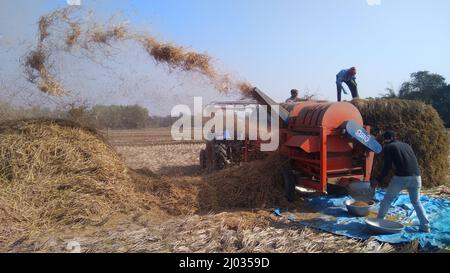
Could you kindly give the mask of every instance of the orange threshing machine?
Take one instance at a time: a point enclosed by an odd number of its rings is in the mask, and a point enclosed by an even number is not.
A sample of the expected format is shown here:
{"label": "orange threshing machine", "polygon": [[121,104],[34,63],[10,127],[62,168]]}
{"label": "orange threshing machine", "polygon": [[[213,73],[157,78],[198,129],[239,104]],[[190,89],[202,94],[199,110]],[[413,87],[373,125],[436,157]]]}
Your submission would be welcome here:
{"label": "orange threshing machine", "polygon": [[[370,126],[365,126],[360,112],[355,106],[347,102],[324,102],[304,101],[285,107],[281,107],[278,114],[281,120],[279,153],[289,158],[290,166],[284,176],[288,188],[294,190],[296,185],[326,193],[330,184],[342,186],[346,186],[351,183],[364,180],[370,180],[375,153],[380,153],[382,149],[380,145],[370,133]],[[277,104],[256,87],[253,91],[253,95],[260,104],[271,106]]]}

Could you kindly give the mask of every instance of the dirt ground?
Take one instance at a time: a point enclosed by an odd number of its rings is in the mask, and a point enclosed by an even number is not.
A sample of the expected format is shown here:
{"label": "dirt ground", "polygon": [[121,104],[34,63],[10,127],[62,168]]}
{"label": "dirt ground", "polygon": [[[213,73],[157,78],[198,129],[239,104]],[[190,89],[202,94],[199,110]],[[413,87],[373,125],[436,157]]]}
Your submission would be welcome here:
{"label": "dirt ground", "polygon": [[[177,216],[168,216],[163,219],[149,215],[115,215],[102,227],[91,227],[80,230],[53,231],[42,235],[40,239],[31,241],[24,240],[10,246],[4,251],[17,252],[212,252],[358,252],[417,252],[417,243],[395,248],[387,244],[382,245],[374,241],[361,242],[295,225],[284,219],[274,217],[270,210],[242,210],[240,211],[222,211],[206,214],[196,215],[192,212]],[[170,131],[166,129],[147,129],[139,130],[107,131],[103,132],[108,142],[112,144],[132,169],[146,169],[166,179],[179,179],[184,177],[194,179],[201,177],[202,173],[198,163],[198,155],[204,144],[200,142],[175,142],[171,140]],[[302,207],[292,212],[299,219],[312,219],[321,215]],[[428,193],[438,196],[447,195],[443,189],[437,189]]]}

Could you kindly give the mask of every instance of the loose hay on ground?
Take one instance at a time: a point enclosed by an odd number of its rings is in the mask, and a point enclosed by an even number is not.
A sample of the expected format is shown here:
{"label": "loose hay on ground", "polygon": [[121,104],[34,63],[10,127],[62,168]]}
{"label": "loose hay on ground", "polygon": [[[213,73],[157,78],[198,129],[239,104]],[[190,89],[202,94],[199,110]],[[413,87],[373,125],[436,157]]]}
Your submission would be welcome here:
{"label": "loose hay on ground", "polygon": [[296,225],[274,225],[270,217],[270,212],[264,211],[248,212],[244,211],[231,213],[227,212],[213,215],[178,217],[165,222],[161,225],[153,225],[146,227],[142,227],[126,224],[104,229],[92,229],[81,233],[77,233],[75,238],[69,234],[65,235],[57,234],[47,234],[34,242],[26,242],[20,251],[65,252],[66,243],[75,239],[81,244],[81,252],[189,252],[212,253],[220,252],[231,253],[283,253],[302,252],[306,253],[317,252],[366,252],[365,244],[357,241],[335,236],[331,234],[322,233]]}
{"label": "loose hay on ground", "polygon": [[276,154],[272,154],[266,159],[243,164],[242,166],[235,167],[228,169],[206,176],[204,179],[207,186],[202,188],[199,198],[201,200],[202,210],[209,210],[214,211],[227,209],[246,208],[270,208],[276,206],[289,206],[283,192],[283,183],[281,178],[282,166],[286,163],[286,159]]}
{"label": "loose hay on ground", "polygon": [[241,209],[262,209],[279,207],[288,208],[299,208],[302,206],[300,198],[296,203],[290,204],[285,197],[283,191],[283,183],[281,177],[281,169],[286,160],[277,154],[273,154],[266,159],[243,164],[244,165],[234,167],[210,174],[206,174],[202,176],[183,177],[171,176],[162,176],[156,180],[148,176],[141,173],[135,175],[134,180],[137,184],[136,188],[145,193],[150,193],[160,200],[160,205],[163,210],[167,211],[172,215],[185,215],[214,213],[226,211],[233,211]]}

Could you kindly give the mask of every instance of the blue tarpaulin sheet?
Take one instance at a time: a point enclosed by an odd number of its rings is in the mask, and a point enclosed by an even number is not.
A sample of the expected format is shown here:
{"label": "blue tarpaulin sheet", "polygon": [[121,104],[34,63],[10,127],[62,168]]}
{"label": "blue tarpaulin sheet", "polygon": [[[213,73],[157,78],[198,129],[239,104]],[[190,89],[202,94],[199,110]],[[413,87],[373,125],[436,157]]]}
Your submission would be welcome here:
{"label": "blue tarpaulin sheet", "polygon": [[[418,219],[409,198],[409,194],[400,194],[392,205],[388,215],[394,216],[407,227],[400,233],[392,235],[382,235],[374,236],[367,227],[365,223],[365,218],[352,217],[348,213],[344,203],[350,197],[341,197],[325,196],[314,198],[308,200],[309,205],[316,209],[321,213],[327,215],[322,218],[298,222],[301,224],[314,228],[355,239],[366,240],[372,237],[381,242],[393,244],[407,243],[417,239],[423,250],[444,249],[450,247],[450,200],[444,199],[439,199],[426,196],[422,196],[421,200],[431,224],[431,233],[423,233],[418,231]],[[383,200],[385,192],[379,189],[374,197],[378,204],[373,208],[375,214],[379,208],[379,201]]]}

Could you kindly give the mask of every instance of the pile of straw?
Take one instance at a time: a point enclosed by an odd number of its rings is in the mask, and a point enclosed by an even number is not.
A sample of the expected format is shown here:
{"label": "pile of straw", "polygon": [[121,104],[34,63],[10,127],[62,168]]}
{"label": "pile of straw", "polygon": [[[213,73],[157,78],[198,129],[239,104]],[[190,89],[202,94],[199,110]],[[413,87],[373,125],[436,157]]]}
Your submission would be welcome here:
{"label": "pile of straw", "polygon": [[[447,182],[447,175],[449,167],[448,162],[450,143],[448,135],[443,124],[443,122],[434,108],[421,102],[396,99],[377,99],[375,100],[354,100],[353,103],[360,111],[366,124],[372,126],[372,134],[376,136],[381,142],[383,132],[387,130],[393,130],[397,132],[399,140],[403,141],[411,145],[418,158],[422,173],[423,184],[427,187],[432,187],[442,185]],[[377,175],[381,170],[383,162],[381,156],[377,156],[375,161],[374,174]],[[386,185],[390,178],[389,176],[382,184]]]}
{"label": "pile of straw", "polygon": [[130,171],[114,150],[93,130],[81,127],[75,123],[61,120],[25,120],[0,123],[0,219],[3,223],[0,232],[0,243],[22,236],[29,237],[43,231],[101,225],[107,222],[113,214],[147,214],[162,218],[200,213],[218,212],[243,208],[272,208],[278,206],[289,207],[283,195],[283,189],[280,172],[283,161],[276,154],[265,160],[248,163],[241,166],[202,177],[161,177],[148,170]]}
{"label": "pile of straw", "polygon": [[289,208],[298,208],[301,204],[299,198],[295,204],[290,204],[285,197],[281,172],[285,159],[275,154],[263,160],[255,161],[200,177],[161,177],[155,178],[155,176],[141,171],[133,174],[133,179],[139,192],[153,195],[158,201],[159,208],[173,216],[212,213],[241,209],[270,209],[278,207]]}
{"label": "pile of straw", "polygon": [[206,186],[202,188],[199,194],[200,205],[203,211],[219,211],[242,208],[261,208],[259,209],[281,207],[288,208],[290,205],[284,196],[283,183],[281,172],[286,159],[276,154],[274,154],[265,159],[243,164],[244,165],[231,168],[206,176],[204,179]]}
{"label": "pile of straw", "polygon": [[0,243],[20,235],[28,237],[40,231],[48,231],[55,228],[68,227],[73,228],[89,225],[102,225],[112,214],[127,213],[140,210],[143,198],[135,194],[134,185],[131,181],[127,168],[121,159],[110,146],[105,143],[94,131],[81,127],[72,122],[53,120],[30,120],[10,122],[0,124],[0,220],[2,224],[0,228]]}

